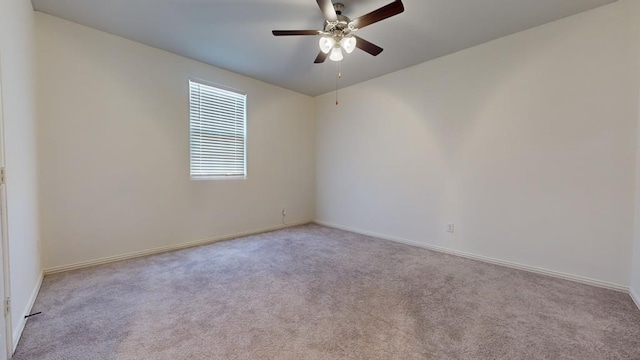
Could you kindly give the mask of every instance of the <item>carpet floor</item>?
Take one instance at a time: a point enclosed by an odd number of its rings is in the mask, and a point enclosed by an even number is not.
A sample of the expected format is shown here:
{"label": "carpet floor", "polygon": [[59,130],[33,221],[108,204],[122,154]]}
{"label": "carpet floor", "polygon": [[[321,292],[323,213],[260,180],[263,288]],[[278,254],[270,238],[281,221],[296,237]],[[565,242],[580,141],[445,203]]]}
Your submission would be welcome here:
{"label": "carpet floor", "polygon": [[590,359],[640,359],[640,313],[628,294],[498,266],[315,225],[298,227],[166,253],[46,276],[33,310],[43,313],[29,319],[13,360],[172,359]]}

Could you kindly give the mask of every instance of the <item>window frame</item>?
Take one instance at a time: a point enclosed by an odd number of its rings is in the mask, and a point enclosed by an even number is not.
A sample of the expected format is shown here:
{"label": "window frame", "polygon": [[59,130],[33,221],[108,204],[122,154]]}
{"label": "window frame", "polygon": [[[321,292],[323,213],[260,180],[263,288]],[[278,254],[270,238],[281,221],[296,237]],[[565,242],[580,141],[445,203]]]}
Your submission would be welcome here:
{"label": "window frame", "polygon": [[[188,78],[188,89],[189,133],[189,172],[190,180],[200,181],[201,180],[242,180],[247,179],[248,174],[247,157],[248,144],[247,127],[247,93],[241,90],[219,84],[196,78]],[[231,174],[227,175],[215,173],[199,175],[194,173],[193,162],[194,164],[193,135],[192,96],[192,83],[201,86],[211,87],[216,91],[222,93],[229,92],[243,97],[243,118],[242,141],[243,145],[242,170],[242,174]]]}

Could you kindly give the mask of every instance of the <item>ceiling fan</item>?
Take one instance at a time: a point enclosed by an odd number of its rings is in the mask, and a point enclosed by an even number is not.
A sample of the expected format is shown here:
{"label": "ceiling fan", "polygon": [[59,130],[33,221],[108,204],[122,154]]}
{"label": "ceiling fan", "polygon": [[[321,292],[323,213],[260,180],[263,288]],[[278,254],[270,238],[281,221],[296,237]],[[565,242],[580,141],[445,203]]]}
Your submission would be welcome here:
{"label": "ceiling fan", "polygon": [[404,12],[404,7],[401,0],[397,0],[389,4],[355,19],[351,20],[342,14],[345,6],[341,3],[334,3],[330,0],[316,0],[325,18],[324,24],[322,30],[272,30],[273,36],[321,35],[319,42],[320,52],[313,63],[323,63],[328,56],[333,61],[341,61],[343,58],[342,50],[350,54],[356,47],[374,56],[380,54],[384,49],[353,34],[356,31],[377,22]]}

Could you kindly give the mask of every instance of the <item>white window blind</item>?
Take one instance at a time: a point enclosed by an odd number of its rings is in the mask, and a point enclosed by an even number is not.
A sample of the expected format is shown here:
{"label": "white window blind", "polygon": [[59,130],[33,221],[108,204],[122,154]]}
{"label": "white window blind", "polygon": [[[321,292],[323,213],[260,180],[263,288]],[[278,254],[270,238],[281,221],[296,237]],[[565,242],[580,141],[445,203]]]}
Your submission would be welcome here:
{"label": "white window blind", "polygon": [[246,95],[239,93],[196,82],[190,80],[190,169],[192,179],[198,179],[216,177],[237,177],[246,175]]}

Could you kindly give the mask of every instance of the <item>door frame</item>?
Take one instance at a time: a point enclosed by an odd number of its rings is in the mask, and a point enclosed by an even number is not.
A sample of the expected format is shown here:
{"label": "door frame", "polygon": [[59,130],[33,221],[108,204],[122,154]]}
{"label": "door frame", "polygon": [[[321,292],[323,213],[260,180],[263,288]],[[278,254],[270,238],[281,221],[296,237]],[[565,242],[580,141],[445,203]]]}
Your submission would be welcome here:
{"label": "door frame", "polygon": [[0,258],[0,265],[2,268],[2,285],[4,292],[4,299],[0,299],[3,308],[1,312],[5,320],[5,332],[7,359],[11,359],[13,352],[13,333],[11,317],[10,286],[10,279],[8,230],[7,209],[5,157],[4,124],[4,95],[2,89],[3,78],[2,75],[2,53],[0,53],[0,168],[2,171],[0,183],[0,250],[2,255]]}

